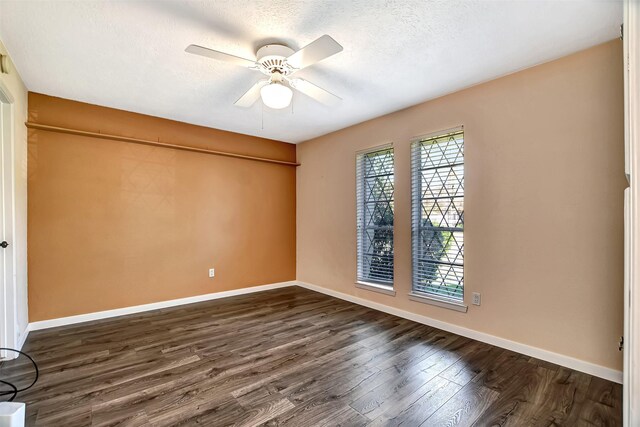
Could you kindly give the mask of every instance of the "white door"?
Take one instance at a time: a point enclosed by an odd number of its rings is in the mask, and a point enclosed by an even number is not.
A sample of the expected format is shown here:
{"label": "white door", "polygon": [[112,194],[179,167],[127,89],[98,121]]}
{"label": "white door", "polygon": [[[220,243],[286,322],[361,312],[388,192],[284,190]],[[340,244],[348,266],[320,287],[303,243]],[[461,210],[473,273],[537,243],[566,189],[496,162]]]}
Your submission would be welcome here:
{"label": "white door", "polygon": [[[13,99],[7,90],[0,86],[0,230],[0,347],[16,348],[17,342],[16,293],[15,258],[15,250],[12,244],[15,230],[14,213],[15,189],[13,131]],[[10,353],[0,352],[0,358],[7,357],[16,357]]]}

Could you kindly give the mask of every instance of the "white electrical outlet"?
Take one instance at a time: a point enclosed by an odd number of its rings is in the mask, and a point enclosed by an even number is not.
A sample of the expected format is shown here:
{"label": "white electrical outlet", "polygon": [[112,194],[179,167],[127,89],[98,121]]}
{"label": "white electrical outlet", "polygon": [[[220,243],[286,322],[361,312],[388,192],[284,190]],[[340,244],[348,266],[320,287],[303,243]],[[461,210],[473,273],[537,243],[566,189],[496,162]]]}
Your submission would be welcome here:
{"label": "white electrical outlet", "polygon": [[210,269],[209,270],[209,278],[211,278],[215,277],[215,270],[216,269],[212,268]]}
{"label": "white electrical outlet", "polygon": [[481,294],[476,292],[474,292],[473,295],[473,301],[472,301],[474,305],[476,305],[480,306],[481,304]]}

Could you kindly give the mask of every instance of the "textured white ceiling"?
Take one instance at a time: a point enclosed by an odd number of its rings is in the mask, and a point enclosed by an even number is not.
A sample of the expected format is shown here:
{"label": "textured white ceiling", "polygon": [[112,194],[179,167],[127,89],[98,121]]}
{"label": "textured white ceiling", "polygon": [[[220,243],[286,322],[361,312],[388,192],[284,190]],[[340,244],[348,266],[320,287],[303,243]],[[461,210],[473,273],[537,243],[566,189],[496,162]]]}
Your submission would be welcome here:
{"label": "textured white ceiling", "polygon": [[[482,1],[464,0],[438,1],[350,0],[336,1],[238,0],[216,1],[1,1],[0,6],[0,35],[30,91],[42,93],[232,131],[292,142],[303,141],[487,80],[595,45],[617,37],[622,19],[622,1]],[[232,103],[263,75],[255,71],[184,53],[185,46],[194,43],[252,59],[259,46],[272,42],[285,43],[297,50],[325,33],[342,43],[345,51],[296,74],[344,98],[336,108],[325,107],[299,93],[294,96],[293,109],[269,110],[259,102],[249,109],[236,108]]]}

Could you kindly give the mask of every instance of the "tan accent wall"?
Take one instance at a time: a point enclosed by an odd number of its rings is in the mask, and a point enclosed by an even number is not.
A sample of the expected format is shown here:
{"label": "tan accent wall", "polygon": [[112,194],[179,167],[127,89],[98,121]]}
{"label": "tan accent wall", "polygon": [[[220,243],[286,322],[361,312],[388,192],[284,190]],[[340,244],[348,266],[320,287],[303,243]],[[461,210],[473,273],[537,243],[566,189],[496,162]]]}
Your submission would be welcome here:
{"label": "tan accent wall", "polygon": [[16,317],[19,336],[18,341],[27,333],[28,319],[27,258],[27,131],[23,124],[27,116],[27,90],[11,59],[9,53],[0,40],[0,54],[7,56],[7,73],[0,73],[0,83],[13,99],[13,113],[14,117],[12,129],[14,137],[14,154],[15,210],[14,214],[15,222],[15,235],[11,238],[7,236],[0,236],[9,239],[15,250],[15,268],[14,272],[16,280]]}
{"label": "tan accent wall", "polygon": [[[377,302],[610,368],[622,369],[622,356],[616,346],[623,327],[623,193],[626,183],[624,176],[622,43],[618,40],[354,126],[298,145],[297,198],[297,276],[299,280]],[[451,128],[464,124],[466,172],[465,227],[465,302],[470,305],[467,314],[408,300],[411,282],[410,175],[410,140],[415,136]],[[355,152],[393,141],[395,150],[395,297],[355,288],[356,256]],[[471,292],[482,292],[482,306],[471,306]]]}
{"label": "tan accent wall", "polygon": [[[295,279],[295,167],[35,130],[30,130],[28,171],[29,279],[29,300],[30,320],[35,321],[118,308]],[[295,145],[212,129],[31,93],[29,97],[29,120],[43,124],[181,144],[289,161],[295,161]],[[210,267],[216,268],[216,278],[207,278]]]}

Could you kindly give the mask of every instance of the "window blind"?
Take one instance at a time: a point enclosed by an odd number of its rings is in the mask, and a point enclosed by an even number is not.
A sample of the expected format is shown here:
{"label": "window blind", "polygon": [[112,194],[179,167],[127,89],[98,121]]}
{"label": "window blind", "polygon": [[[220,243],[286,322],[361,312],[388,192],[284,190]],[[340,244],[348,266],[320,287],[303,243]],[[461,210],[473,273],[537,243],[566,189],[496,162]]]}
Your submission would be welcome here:
{"label": "window blind", "polygon": [[365,153],[361,153],[356,156],[357,210],[357,281],[393,286],[394,249],[393,245],[394,201],[394,159],[393,148],[389,147]]}
{"label": "window blind", "polygon": [[463,301],[464,291],[464,138],[462,129],[435,136],[418,139],[412,143],[411,152],[412,185],[412,292],[425,294],[457,302]]}

